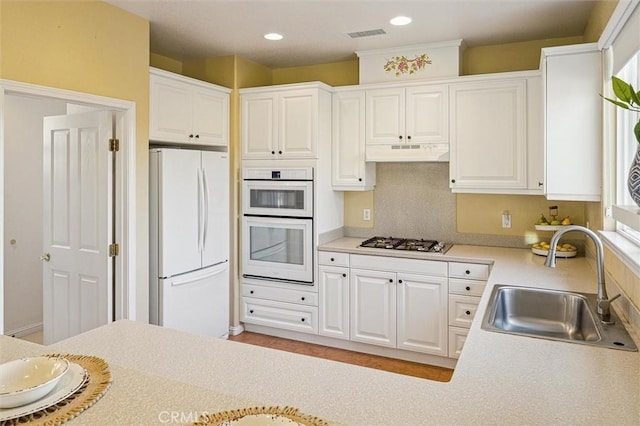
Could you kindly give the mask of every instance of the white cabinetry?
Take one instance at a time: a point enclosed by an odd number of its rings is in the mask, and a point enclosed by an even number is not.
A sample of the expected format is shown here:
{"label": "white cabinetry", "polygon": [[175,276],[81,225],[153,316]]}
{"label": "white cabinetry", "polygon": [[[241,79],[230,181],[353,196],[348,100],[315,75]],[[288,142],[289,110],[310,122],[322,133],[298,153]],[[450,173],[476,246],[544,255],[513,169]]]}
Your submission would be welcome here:
{"label": "white cabinetry", "polygon": [[319,326],[318,334],[330,337],[345,339],[349,339],[350,335],[349,330],[349,254],[343,253],[323,252],[319,252]]}
{"label": "white cabinetry", "polygon": [[448,161],[449,126],[448,85],[427,85],[373,89],[366,90],[366,161]]}
{"label": "white cabinetry", "polygon": [[149,139],[155,142],[163,142],[177,144],[228,146],[229,122],[229,89],[153,68],[150,69]]}
{"label": "white cabinetry", "polygon": [[448,356],[452,358],[458,358],[463,348],[466,337],[470,326],[474,318],[481,297],[486,285],[486,281],[489,275],[489,265],[467,263],[449,262],[449,294],[448,298],[449,302],[449,322],[449,335]]}
{"label": "white cabinetry", "polygon": [[341,91],[337,90],[333,95],[332,146],[332,185],[335,190],[372,190],[375,184],[375,163],[365,161],[365,90],[353,90]]}
{"label": "white cabinetry", "polygon": [[511,73],[501,76],[479,77],[450,85],[450,117],[451,121],[450,150],[450,186],[453,192],[503,193],[525,194],[530,193],[542,193],[541,183],[543,174],[542,157],[541,113],[540,78],[539,73]]}
{"label": "white cabinetry", "polygon": [[601,191],[601,146],[602,132],[601,128],[602,116],[601,110],[602,100],[599,95],[602,91],[602,67],[601,54],[596,43],[571,46],[564,46],[542,49],[542,65],[544,80],[545,108],[545,191],[546,197],[551,200],[600,201]]}
{"label": "white cabinetry", "polygon": [[241,125],[242,155],[243,160],[256,159],[317,159],[317,147],[319,139],[330,137],[330,124],[331,96],[330,87],[319,83],[265,87],[241,90]]}
{"label": "white cabinetry", "polygon": [[351,255],[351,294],[350,306],[351,312],[351,340],[365,343],[426,353],[447,356],[447,262],[442,262],[360,255]]}
{"label": "white cabinetry", "polygon": [[242,292],[241,303],[241,320],[246,323],[273,327],[314,334],[318,334],[318,294],[312,291],[307,291],[304,286],[292,286],[275,282],[271,283],[250,279],[244,279],[241,288]]}

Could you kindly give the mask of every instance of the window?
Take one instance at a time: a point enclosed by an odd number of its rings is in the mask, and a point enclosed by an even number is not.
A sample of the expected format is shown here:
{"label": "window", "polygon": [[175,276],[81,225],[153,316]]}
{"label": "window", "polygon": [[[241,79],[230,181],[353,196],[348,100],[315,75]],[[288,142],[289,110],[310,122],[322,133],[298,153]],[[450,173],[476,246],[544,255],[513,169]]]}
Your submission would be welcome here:
{"label": "window", "polygon": [[[618,108],[616,110],[616,163],[615,186],[616,190],[613,201],[613,205],[631,206],[635,205],[627,189],[627,180],[629,168],[638,148],[638,142],[633,133],[633,128],[639,117],[639,113]],[[637,52],[621,70],[617,74],[618,77],[632,85],[637,92],[640,87],[640,52]],[[640,230],[632,228],[623,218],[615,217],[617,221],[617,231],[640,246]]]}

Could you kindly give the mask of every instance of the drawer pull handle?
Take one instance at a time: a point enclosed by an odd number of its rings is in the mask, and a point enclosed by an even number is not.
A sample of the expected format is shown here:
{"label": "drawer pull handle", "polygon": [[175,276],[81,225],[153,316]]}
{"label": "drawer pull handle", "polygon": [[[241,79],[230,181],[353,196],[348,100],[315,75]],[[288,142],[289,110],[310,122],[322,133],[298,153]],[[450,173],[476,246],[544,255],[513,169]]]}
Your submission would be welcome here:
{"label": "drawer pull handle", "polygon": [[252,310],[248,311],[251,313],[249,314],[253,314],[254,311]]}
{"label": "drawer pull handle", "polygon": [[469,291],[471,290],[470,286],[466,286],[465,288],[468,292]]}
{"label": "drawer pull handle", "polygon": [[470,270],[466,270],[465,273],[465,274],[469,275],[470,274]]}
{"label": "drawer pull handle", "polygon": [[330,257],[330,261],[333,262],[336,260],[332,257],[331,259]]}
{"label": "drawer pull handle", "polygon": [[343,273],[342,276],[345,277],[348,275],[345,273]]}
{"label": "drawer pull handle", "polygon": [[250,290],[250,294],[254,294],[254,291],[252,290]]}
{"label": "drawer pull handle", "polygon": [[305,299],[305,297],[301,297],[301,300],[304,301]]}
{"label": "drawer pull handle", "polygon": [[465,313],[467,314],[465,315],[471,315],[471,313],[468,309]]}
{"label": "drawer pull handle", "polygon": [[302,318],[301,321],[304,322],[305,322],[305,318]]}

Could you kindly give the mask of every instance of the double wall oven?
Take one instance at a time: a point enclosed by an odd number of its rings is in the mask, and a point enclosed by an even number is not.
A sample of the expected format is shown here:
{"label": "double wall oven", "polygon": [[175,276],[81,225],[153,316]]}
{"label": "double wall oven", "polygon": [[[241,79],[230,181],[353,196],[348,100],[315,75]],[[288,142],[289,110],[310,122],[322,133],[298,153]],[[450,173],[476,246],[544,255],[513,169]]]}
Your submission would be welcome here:
{"label": "double wall oven", "polygon": [[301,167],[299,168],[243,168],[242,193],[242,237],[243,241],[242,264],[242,277],[282,281],[304,285],[313,285],[313,167]]}

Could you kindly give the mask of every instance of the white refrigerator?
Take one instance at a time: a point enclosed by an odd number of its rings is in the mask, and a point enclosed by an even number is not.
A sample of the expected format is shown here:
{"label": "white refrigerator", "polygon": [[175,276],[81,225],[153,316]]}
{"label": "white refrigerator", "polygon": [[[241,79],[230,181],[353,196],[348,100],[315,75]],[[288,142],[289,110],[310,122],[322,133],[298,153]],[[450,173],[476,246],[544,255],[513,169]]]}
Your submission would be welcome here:
{"label": "white refrigerator", "polygon": [[196,334],[226,338],[229,330],[229,166],[228,153],[174,148],[152,148],[149,155],[150,161],[150,323]]}

